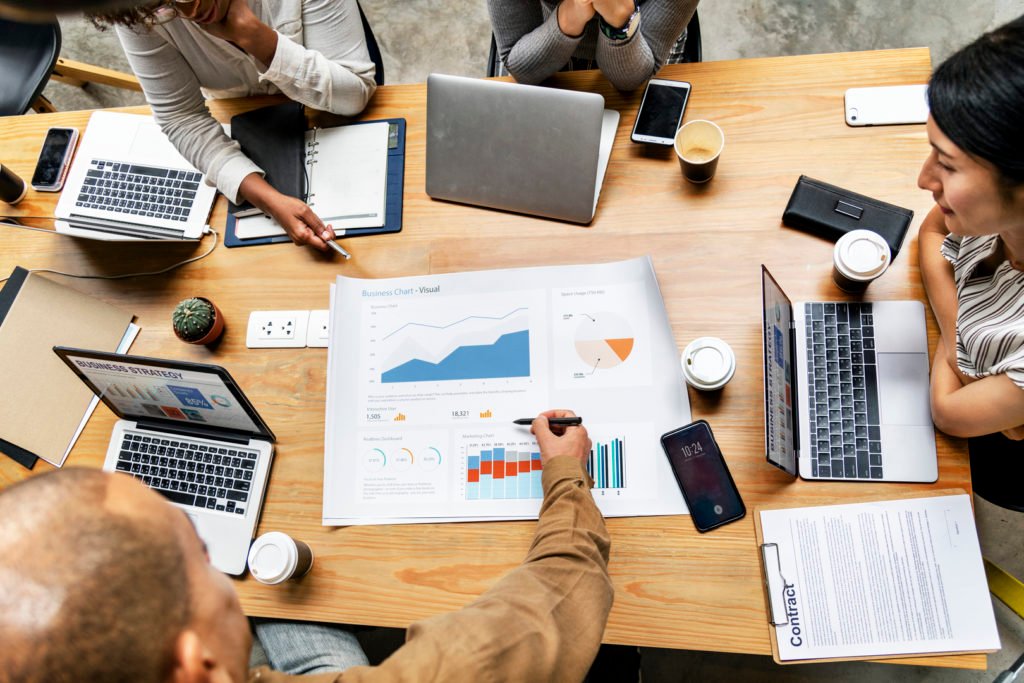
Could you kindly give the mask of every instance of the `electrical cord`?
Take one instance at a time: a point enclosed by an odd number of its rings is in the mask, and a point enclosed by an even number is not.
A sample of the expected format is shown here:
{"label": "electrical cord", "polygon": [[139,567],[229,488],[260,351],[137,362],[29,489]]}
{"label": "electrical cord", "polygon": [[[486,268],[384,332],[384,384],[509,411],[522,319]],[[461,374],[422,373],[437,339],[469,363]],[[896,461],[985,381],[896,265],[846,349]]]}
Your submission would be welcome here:
{"label": "electrical cord", "polygon": [[[207,257],[217,248],[219,240],[219,233],[210,227],[209,231],[213,236],[213,244],[203,254],[180,261],[160,270],[109,275],[74,274],[47,268],[28,269],[30,273],[48,273],[56,275],[80,279],[96,279],[115,280],[139,277],[161,275],[191,263],[196,262]],[[51,230],[0,222],[0,224],[19,228],[44,232],[54,234]],[[11,276],[0,278],[0,283],[6,282]]]}

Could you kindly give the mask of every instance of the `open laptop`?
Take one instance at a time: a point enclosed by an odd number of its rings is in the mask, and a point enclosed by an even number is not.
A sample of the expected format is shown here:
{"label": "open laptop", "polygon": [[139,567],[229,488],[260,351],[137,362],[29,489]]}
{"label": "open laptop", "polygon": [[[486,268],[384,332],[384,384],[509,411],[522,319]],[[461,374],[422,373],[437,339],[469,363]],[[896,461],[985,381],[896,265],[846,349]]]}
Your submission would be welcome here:
{"label": "open laptop", "polygon": [[904,482],[935,482],[938,477],[935,438],[929,403],[929,357],[923,304],[913,301],[854,302],[792,302],[762,264],[763,329],[766,447],[768,461],[789,473],[808,479],[860,480]]}
{"label": "open laptop", "polygon": [[593,219],[619,121],[619,112],[604,109],[604,97],[596,94],[437,74],[429,75],[427,85],[426,192],[430,197],[587,224]]}
{"label": "open laptop", "polygon": [[259,517],[272,458],[275,437],[226,370],[214,365],[140,357],[55,346],[54,351],[120,419],[114,426],[103,469],[128,473],[158,492],[187,513],[207,546],[212,564],[222,572],[238,575],[244,572],[250,543]]}
{"label": "open laptop", "polygon": [[57,232],[78,237],[101,240],[197,240],[202,238],[217,190],[206,184],[202,175],[184,159],[150,116],[99,111],[92,114],[55,210]]}

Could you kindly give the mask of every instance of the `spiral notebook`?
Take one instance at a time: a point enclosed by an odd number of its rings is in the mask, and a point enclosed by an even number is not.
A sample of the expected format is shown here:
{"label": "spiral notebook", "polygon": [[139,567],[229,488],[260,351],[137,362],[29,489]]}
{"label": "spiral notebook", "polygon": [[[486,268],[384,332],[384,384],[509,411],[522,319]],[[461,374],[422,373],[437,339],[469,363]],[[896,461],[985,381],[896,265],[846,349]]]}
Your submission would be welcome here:
{"label": "spiral notebook", "polygon": [[[329,224],[337,231],[356,229],[379,228],[385,225],[388,192],[389,134],[391,126],[386,120],[370,123],[329,128],[315,128],[305,132],[305,169],[308,192],[306,202],[325,223]],[[283,229],[271,218],[260,215],[235,220],[233,236],[239,240],[246,240],[284,235]]]}

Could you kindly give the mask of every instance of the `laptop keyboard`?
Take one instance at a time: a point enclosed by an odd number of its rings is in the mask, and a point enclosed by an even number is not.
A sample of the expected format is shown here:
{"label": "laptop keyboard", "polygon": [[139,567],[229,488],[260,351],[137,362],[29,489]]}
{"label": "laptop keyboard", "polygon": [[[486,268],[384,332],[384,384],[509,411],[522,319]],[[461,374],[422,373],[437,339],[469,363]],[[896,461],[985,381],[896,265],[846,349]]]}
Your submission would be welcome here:
{"label": "laptop keyboard", "polygon": [[214,444],[163,438],[137,433],[125,433],[115,470],[132,475],[173,502],[183,505],[243,515],[249,499],[258,453],[244,448],[229,448]]}
{"label": "laptop keyboard", "polygon": [[881,479],[883,475],[881,452],[874,329],[871,303],[805,303],[805,322],[807,347],[809,400],[810,447],[813,477],[839,479]]}
{"label": "laptop keyboard", "polygon": [[100,209],[137,216],[186,222],[201,179],[201,173],[195,172],[93,159],[75,204],[79,208]]}

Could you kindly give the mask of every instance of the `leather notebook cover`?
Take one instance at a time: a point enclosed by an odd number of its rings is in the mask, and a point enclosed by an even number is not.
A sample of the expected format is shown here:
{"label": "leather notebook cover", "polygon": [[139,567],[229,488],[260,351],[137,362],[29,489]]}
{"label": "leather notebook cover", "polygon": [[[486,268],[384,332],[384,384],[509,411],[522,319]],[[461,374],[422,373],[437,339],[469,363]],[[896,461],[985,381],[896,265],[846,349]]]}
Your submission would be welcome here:
{"label": "leather notebook cover", "polygon": [[[305,198],[304,155],[304,137],[306,122],[303,104],[289,102],[253,110],[231,118],[231,137],[239,143],[242,152],[264,171],[267,182],[282,194],[299,198]],[[252,206],[246,202],[239,206],[229,204],[230,213]]]}
{"label": "leather notebook cover", "polygon": [[869,229],[881,235],[888,243],[894,260],[899,252],[913,217],[913,211],[837,187],[802,175],[796,185],[783,215],[783,223],[788,226],[806,231],[835,242],[844,234],[855,229]]}

